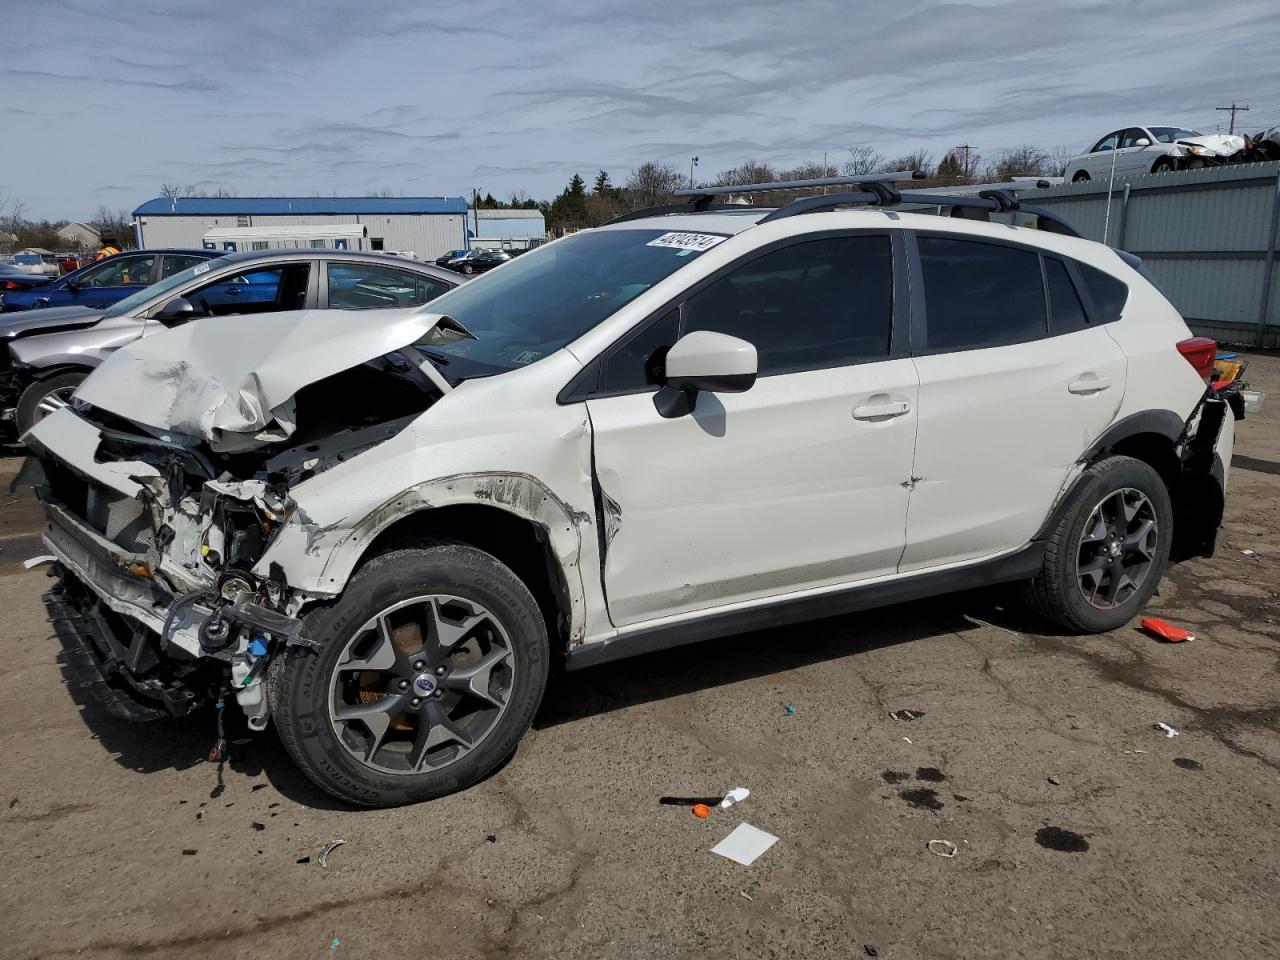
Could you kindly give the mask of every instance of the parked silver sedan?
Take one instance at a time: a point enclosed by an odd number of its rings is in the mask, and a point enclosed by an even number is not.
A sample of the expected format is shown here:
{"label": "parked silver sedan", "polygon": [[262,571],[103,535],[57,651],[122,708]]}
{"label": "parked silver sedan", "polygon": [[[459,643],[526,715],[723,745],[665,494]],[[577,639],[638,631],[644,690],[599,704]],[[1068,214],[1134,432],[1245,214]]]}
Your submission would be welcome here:
{"label": "parked silver sedan", "polygon": [[201,263],[135,293],[104,310],[72,306],[35,310],[0,318],[0,423],[22,435],[45,414],[67,404],[77,386],[109,353],[137,339],[201,317],[311,309],[363,309],[412,306],[427,303],[465,281],[457,273],[414,260],[382,254],[309,249],[238,252]]}

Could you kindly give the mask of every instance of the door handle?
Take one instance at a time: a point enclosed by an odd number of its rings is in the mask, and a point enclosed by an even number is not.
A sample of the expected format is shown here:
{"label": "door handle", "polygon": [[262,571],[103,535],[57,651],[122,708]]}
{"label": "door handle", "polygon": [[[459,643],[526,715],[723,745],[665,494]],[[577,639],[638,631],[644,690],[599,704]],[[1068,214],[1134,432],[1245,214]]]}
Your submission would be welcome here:
{"label": "door handle", "polygon": [[225,291],[225,295],[230,296],[240,296],[243,292],[237,287],[230,287]]}
{"label": "door handle", "polygon": [[865,421],[886,419],[904,415],[910,411],[910,404],[905,401],[881,401],[865,403],[855,407],[852,412],[854,419]]}
{"label": "door handle", "polygon": [[1104,391],[1112,385],[1109,377],[1085,374],[1075,380],[1071,381],[1068,385],[1069,392],[1080,395],[1087,395]]}

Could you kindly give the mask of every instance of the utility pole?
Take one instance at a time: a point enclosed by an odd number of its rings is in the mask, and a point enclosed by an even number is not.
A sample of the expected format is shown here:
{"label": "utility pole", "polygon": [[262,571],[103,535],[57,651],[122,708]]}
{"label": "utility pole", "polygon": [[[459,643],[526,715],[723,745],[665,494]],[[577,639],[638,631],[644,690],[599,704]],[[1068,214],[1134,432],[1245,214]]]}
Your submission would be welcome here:
{"label": "utility pole", "polygon": [[967,144],[957,146],[956,150],[964,150],[964,159],[961,170],[962,175],[967,181],[970,177],[969,160],[971,146]]}
{"label": "utility pole", "polygon": [[[473,203],[474,237],[478,237],[479,233],[478,218],[478,188],[473,188]],[[472,244],[468,243],[468,248],[470,248]]]}
{"label": "utility pole", "polygon": [[699,156],[693,156],[690,160],[690,165],[689,188],[693,190],[694,184],[694,168],[699,162]]}
{"label": "utility pole", "polygon": [[1230,112],[1230,117],[1229,134],[1234,134],[1234,125],[1237,112],[1246,112],[1250,109],[1248,105],[1238,106],[1234,102],[1228,107],[1220,107],[1214,108],[1218,111]]}

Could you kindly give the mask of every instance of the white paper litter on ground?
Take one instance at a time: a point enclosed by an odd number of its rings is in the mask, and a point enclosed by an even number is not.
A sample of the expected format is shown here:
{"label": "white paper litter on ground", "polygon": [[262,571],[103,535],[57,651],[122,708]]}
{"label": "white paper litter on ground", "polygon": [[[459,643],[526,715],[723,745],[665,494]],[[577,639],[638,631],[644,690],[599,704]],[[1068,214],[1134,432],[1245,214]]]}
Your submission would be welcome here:
{"label": "white paper litter on ground", "polygon": [[1179,731],[1173,728],[1169,725],[1163,722],[1159,722],[1154,725],[1154,728],[1163,732],[1168,739],[1179,735]]}
{"label": "white paper litter on ground", "polygon": [[57,557],[50,555],[39,555],[23,561],[23,565],[25,569],[29,570],[41,564],[55,562],[57,561]]}
{"label": "white paper litter on ground", "polygon": [[746,799],[750,794],[750,790],[742,787],[737,787],[728,791],[719,804],[721,808],[728,808]]}
{"label": "white paper litter on ground", "polygon": [[748,867],[762,854],[778,841],[777,837],[743,822],[714,847],[711,852]]}

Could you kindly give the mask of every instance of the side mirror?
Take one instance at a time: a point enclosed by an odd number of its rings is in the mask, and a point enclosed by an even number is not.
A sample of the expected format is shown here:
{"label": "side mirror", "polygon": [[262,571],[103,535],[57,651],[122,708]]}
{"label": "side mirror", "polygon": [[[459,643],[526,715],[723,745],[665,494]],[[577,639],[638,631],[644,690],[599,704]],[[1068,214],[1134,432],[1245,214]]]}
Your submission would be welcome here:
{"label": "side mirror", "polygon": [[750,342],[726,334],[709,331],[694,331],[679,339],[668,351],[665,360],[665,384],[655,396],[655,406],[662,417],[673,418],[693,412],[698,391],[734,393],[748,390],[756,380],[758,368],[757,350]]}
{"label": "side mirror", "polygon": [[1139,147],[1146,147],[1151,145],[1151,141],[1145,138],[1141,138],[1135,141],[1135,145]]}
{"label": "side mirror", "polygon": [[79,292],[81,288],[80,284],[75,281],[68,281],[65,285],[65,289],[74,294]]}
{"label": "side mirror", "polygon": [[188,300],[182,297],[176,297],[164,305],[153,317],[167,325],[179,323],[192,319],[196,316],[195,306]]}

